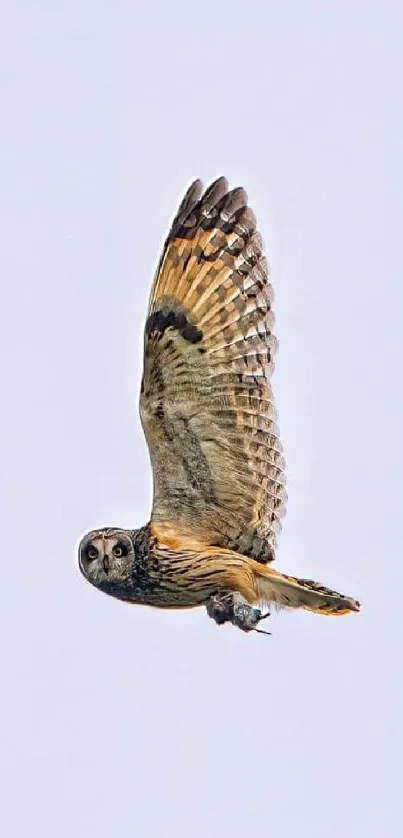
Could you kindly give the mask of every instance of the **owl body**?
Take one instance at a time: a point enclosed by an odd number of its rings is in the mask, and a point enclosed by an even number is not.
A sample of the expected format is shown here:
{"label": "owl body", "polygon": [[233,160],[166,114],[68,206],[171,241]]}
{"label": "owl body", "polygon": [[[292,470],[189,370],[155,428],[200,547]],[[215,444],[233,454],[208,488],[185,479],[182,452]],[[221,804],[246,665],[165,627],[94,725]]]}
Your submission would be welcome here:
{"label": "owl body", "polygon": [[341,614],[360,609],[357,601],[310,580],[285,575],[271,568],[286,504],[285,465],[278,431],[271,379],[277,343],[274,333],[273,293],[261,239],[243,188],[229,190],[226,179],[220,178],[205,191],[198,180],[187,191],[170,228],[153,283],[144,333],[144,364],[140,400],[140,414],[153,468],[154,494],[150,524],[138,530],[104,528],[86,534],[79,545],[79,566],[84,576],[99,589],[122,600],[166,608],[187,608],[203,605],[218,624],[228,621],[246,631],[256,629],[262,616],[261,605],[300,608],[327,614]]}
{"label": "owl body", "polygon": [[219,548],[212,550],[210,546],[197,543],[194,538],[179,537],[171,533],[169,528],[150,524],[137,530],[125,530],[113,528],[92,531],[83,538],[80,550],[80,561],[83,572],[87,573],[90,582],[105,593],[127,602],[163,608],[191,608],[205,604],[210,598],[222,592],[230,593],[234,582],[232,576],[243,563],[248,567],[248,560],[234,553],[232,566],[229,560],[230,552]]}

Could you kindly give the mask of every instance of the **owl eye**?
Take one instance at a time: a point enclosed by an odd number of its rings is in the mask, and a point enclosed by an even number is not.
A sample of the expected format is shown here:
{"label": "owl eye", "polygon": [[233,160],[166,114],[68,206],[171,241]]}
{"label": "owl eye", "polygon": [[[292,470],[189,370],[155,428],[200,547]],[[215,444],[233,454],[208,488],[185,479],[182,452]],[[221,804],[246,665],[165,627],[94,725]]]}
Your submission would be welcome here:
{"label": "owl eye", "polygon": [[92,545],[88,545],[86,549],[86,554],[87,558],[91,561],[94,561],[98,556],[98,552],[97,548]]}
{"label": "owl eye", "polygon": [[128,548],[125,544],[121,543],[117,543],[113,548],[112,551],[113,555],[117,558],[125,557],[128,553]]}

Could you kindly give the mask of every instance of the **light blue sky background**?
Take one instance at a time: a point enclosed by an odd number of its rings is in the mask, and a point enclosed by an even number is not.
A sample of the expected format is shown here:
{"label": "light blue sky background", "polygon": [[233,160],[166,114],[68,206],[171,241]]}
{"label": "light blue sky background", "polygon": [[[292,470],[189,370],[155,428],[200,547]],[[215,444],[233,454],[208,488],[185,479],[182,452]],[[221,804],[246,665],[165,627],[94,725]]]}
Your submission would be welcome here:
{"label": "light blue sky background", "polygon": [[[0,271],[2,288],[1,481],[1,833],[8,837],[239,838],[246,836],[392,838],[401,834],[402,651],[402,209],[401,11],[399,3],[344,2],[147,2],[90,0],[2,3],[0,35]],[[275,385],[288,467],[290,500],[278,557],[278,568],[318,579],[363,600],[363,614],[336,621],[302,613],[278,615],[270,622],[274,637],[246,636],[232,628],[217,628],[201,611],[168,614],[126,606],[95,591],[78,575],[75,553],[77,540],[88,527],[110,524],[140,526],[150,515],[151,477],[137,410],[141,368],[142,328],[152,275],[167,228],[187,182],[197,175],[208,181],[220,174],[246,187],[259,222],[274,275],[280,348]]]}

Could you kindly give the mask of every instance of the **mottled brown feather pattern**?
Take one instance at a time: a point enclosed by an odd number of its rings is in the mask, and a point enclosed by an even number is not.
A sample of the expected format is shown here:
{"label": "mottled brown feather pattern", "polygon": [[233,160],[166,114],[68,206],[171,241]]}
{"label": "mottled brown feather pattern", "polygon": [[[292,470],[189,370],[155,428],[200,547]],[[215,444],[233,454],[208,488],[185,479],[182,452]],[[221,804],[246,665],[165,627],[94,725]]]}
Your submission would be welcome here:
{"label": "mottled brown feather pattern", "polygon": [[145,339],[145,357],[140,410],[154,472],[154,498],[152,518],[155,522],[172,522],[178,532],[190,532],[203,543],[232,549],[263,562],[273,559],[286,499],[284,465],[270,380],[276,343],[273,331],[273,294],[260,237],[243,188],[229,191],[227,181],[221,177],[204,194],[199,180],[192,184],[180,207],[167,239],[151,293]]}
{"label": "mottled brown feather pattern", "polygon": [[205,605],[209,616],[220,625],[229,621],[245,631],[255,630],[265,616],[260,607],[303,608],[323,614],[342,614],[359,610],[359,602],[313,581],[281,574],[268,565],[275,557],[276,539],[286,502],[284,465],[270,380],[275,350],[273,296],[260,236],[243,188],[229,191],[227,181],[221,177],[204,192],[200,181],[194,182],[184,197],[167,238],[151,292],[144,342],[144,369],[139,406],[153,467],[154,493],[151,521],[140,529],[105,528],[86,533],[79,545],[79,568],[92,585],[121,600],[165,608],[183,608]]}

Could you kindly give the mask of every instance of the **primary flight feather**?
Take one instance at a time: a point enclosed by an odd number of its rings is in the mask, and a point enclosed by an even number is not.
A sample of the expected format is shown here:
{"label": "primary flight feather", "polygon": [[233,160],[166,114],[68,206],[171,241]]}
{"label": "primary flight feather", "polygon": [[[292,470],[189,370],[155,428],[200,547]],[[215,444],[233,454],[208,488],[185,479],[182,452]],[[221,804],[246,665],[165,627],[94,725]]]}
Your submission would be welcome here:
{"label": "primary flight feather", "polygon": [[276,541],[286,503],[284,461],[277,426],[271,380],[276,344],[273,328],[273,294],[261,239],[243,188],[229,190],[227,181],[220,177],[205,192],[199,179],[186,192],[167,237],[151,291],[144,341],[144,367],[140,400],[140,414],[153,468],[154,496],[150,523],[138,530],[106,528],[88,533],[79,544],[79,565],[86,579],[105,592],[129,602],[176,608],[204,605],[218,624],[229,621],[246,631],[256,629],[262,617],[261,606],[278,605],[336,615],[359,610],[358,602],[314,582],[283,575],[267,565],[275,559]]}

